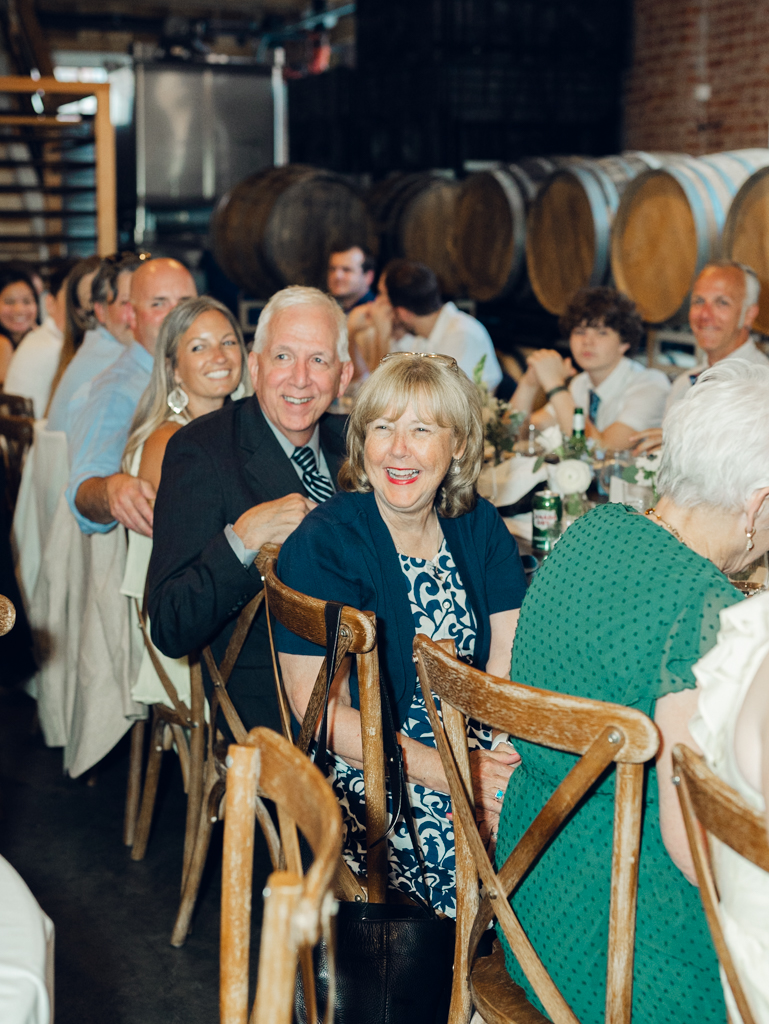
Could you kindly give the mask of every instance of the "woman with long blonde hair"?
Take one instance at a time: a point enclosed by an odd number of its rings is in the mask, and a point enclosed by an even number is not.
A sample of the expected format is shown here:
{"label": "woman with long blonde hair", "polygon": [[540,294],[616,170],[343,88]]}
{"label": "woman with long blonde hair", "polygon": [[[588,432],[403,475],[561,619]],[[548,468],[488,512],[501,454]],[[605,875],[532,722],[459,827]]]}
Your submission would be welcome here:
{"label": "woman with long blonde hair", "polygon": [[[253,392],[247,366],[247,352],[239,324],[228,308],[211,297],[203,296],[182,301],[165,317],[158,336],[151,379],[137,406],[122,462],[123,471],[140,477],[158,488],[166,445],[173,434],[193,419],[219,409],[232,397],[243,397]],[[128,556],[121,592],[142,605],[146,579],[153,540],[129,530]],[[165,694],[152,664],[149,653],[146,649],[140,672],[133,690],[134,698],[144,704],[165,700]],[[157,651],[158,656],[175,685],[182,700],[189,700],[189,676],[187,659],[169,659]]]}

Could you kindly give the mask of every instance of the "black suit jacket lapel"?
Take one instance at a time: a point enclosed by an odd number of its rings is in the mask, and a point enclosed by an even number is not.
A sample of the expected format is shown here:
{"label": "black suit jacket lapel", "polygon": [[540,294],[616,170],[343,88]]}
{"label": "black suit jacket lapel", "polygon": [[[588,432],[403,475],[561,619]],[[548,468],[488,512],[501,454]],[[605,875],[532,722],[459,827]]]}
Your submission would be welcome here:
{"label": "black suit jacket lapel", "polygon": [[266,422],[255,396],[244,404],[241,414],[240,433],[240,444],[246,453],[243,460],[244,472],[257,487],[261,502],[278,499],[292,493],[308,495],[290,460]]}

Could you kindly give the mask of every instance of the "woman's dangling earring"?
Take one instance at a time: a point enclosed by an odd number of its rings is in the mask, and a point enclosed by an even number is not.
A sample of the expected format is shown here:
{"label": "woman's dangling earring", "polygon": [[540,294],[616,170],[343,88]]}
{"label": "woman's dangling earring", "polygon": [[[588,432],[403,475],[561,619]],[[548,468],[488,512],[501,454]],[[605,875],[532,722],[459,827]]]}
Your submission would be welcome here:
{"label": "woman's dangling earring", "polygon": [[461,466],[459,460],[453,460],[452,468],[451,470],[452,474],[457,475],[461,470]]}
{"label": "woman's dangling earring", "polygon": [[750,529],[746,529],[746,536],[747,540],[746,547],[746,551],[749,552],[753,550],[754,548],[753,538],[756,532],[755,527]]}
{"label": "woman's dangling earring", "polygon": [[177,385],[168,395],[167,400],[167,404],[176,415],[181,414],[187,406],[189,402],[188,396],[181,386]]}

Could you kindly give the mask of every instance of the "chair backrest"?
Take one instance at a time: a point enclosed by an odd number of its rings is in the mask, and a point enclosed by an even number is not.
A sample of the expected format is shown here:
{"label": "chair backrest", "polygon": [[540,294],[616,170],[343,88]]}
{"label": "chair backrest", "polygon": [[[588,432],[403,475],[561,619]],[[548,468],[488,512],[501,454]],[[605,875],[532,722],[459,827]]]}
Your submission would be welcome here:
{"label": "chair backrest", "polygon": [[678,794],[698,882],[699,890],[713,942],[744,1024],[754,1024],[755,1020],[748,1003],[723,933],[718,912],[719,899],[709,854],[701,829],[746,859],[769,873],[769,842],[764,818],[744,801],[742,797],[709,769],[703,758],[684,745],[678,744],[671,751]]}
{"label": "chair backrest", "polygon": [[[331,678],[348,654],[353,655],[357,661],[362,736],[366,807],[367,862],[367,885],[369,902],[385,902],[387,882],[387,843],[376,841],[387,831],[385,776],[375,614],[344,606],[341,617],[339,641]],[[265,544],[256,560],[264,580],[268,610],[285,628],[324,649],[326,645],[325,602],[302,594],[288,587],[278,579],[275,570],[279,548]],[[297,744],[301,750],[307,751],[322,711],[322,701],[310,700]],[[316,682],[314,696],[325,692],[327,665],[324,657]],[[278,667],[276,663],[275,670],[280,690]]]}
{"label": "chair backrest", "polygon": [[[508,900],[532,864],[557,833],[573,809],[609,765],[616,763],[616,790],[608,949],[606,1021],[630,1022],[638,862],[643,793],[643,765],[656,754],[660,739],[655,724],[640,711],[618,705],[556,693],[493,677],[452,658],[444,649],[421,634],[414,639],[418,676],[451,793],[457,853],[458,934],[467,938],[467,948],[455,960],[455,982],[451,1005],[467,998],[467,979],[479,940],[495,915],[519,963],[554,1024],[578,1024],[575,1017],[529,941]],[[581,756],[539,812],[499,871],[494,870],[474,820],[465,718],[475,718],[522,740]],[[477,876],[483,881],[484,895],[478,907]],[[431,691],[442,700],[442,722]],[[473,867],[468,879],[465,865]]]}
{"label": "chair backrest", "polygon": [[[333,963],[330,921],[336,906],[330,890],[342,845],[342,816],[332,789],[317,768],[294,745],[270,729],[254,728],[242,744],[229,747],[223,858],[220,974],[220,1024],[247,1024],[254,831],[257,795],[275,802],[284,822],[301,829],[314,855],[313,863],[304,876],[299,862],[286,871],[275,871],[268,879],[262,929],[257,991],[252,1024],[291,1024],[293,1013],[297,958],[302,960],[308,1019],[317,1020],[310,950],[323,936],[329,945],[330,967]],[[331,986],[327,997],[333,1005]]]}

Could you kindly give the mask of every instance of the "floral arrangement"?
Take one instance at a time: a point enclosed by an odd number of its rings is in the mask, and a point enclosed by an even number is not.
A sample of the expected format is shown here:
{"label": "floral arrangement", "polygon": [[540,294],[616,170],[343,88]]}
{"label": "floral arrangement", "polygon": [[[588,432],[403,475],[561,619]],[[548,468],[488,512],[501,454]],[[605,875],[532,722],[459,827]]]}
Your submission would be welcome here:
{"label": "floral arrangement", "polygon": [[561,460],[554,468],[554,476],[559,488],[563,494],[563,521],[572,521],[582,515],[589,509],[590,505],[585,498],[585,493],[590,485],[593,474],[589,464],[578,458],[567,458]]}
{"label": "floral arrangement", "polygon": [[473,369],[473,379],[481,398],[485,440],[489,458],[493,455],[493,465],[498,465],[502,462],[505,452],[512,452],[522,425],[526,417],[525,413],[511,410],[509,403],[492,396],[482,378],[486,358],[485,354]]}
{"label": "floral arrangement", "polygon": [[656,477],[660,462],[660,453],[649,453],[635,458],[632,463],[623,470],[622,478],[625,482],[642,486],[650,486],[653,491],[654,501],[658,497],[656,486]]}
{"label": "floral arrangement", "polygon": [[592,478],[592,471],[586,463],[578,459],[566,459],[560,461],[555,468],[555,476],[559,486],[564,495],[582,494],[589,488]]}

